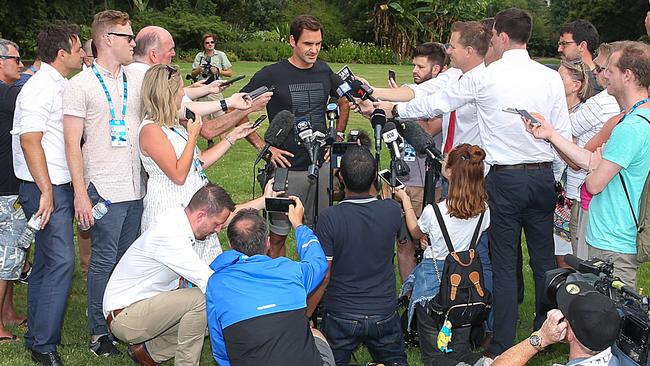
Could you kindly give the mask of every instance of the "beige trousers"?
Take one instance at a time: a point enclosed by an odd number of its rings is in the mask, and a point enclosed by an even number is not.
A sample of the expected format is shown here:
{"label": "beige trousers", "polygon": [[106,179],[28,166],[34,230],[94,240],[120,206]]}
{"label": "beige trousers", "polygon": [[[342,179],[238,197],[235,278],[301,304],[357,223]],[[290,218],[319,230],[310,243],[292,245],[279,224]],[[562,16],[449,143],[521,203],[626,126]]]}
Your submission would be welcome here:
{"label": "beige trousers", "polygon": [[589,259],[596,258],[603,260],[610,260],[614,265],[614,276],[617,276],[628,286],[636,289],[636,277],[640,264],[636,258],[636,254],[626,254],[603,250],[590,246],[588,248]]}
{"label": "beige trousers", "polygon": [[145,342],[146,347],[153,360],[159,363],[174,357],[176,366],[199,365],[207,324],[205,296],[197,287],[180,289],[159,294],[151,298],[139,301],[124,309],[111,323],[111,331],[119,339],[130,344],[136,344]]}

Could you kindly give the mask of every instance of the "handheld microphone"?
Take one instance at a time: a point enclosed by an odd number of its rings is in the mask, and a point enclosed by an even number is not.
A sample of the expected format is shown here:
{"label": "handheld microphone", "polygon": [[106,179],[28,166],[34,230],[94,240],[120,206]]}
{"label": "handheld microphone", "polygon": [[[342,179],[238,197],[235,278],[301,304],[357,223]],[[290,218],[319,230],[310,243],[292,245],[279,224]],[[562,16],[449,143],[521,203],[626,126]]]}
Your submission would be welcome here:
{"label": "handheld microphone", "polygon": [[378,100],[372,96],[374,90],[368,85],[356,79],[351,81],[351,87],[354,95],[363,100],[369,100],[373,102],[377,102]]}
{"label": "handheld microphone", "polygon": [[331,83],[333,88],[335,88],[336,95],[340,98],[344,96],[347,98],[350,103],[356,104],[354,97],[351,93],[352,89],[349,83],[343,81],[339,75],[333,72],[330,77]]}
{"label": "handheld microphone", "polygon": [[374,130],[375,138],[375,151],[380,153],[381,149],[381,142],[382,130],[386,122],[386,115],[384,109],[375,109],[371,115],[371,119],[370,120]]}
{"label": "handheld microphone", "polygon": [[432,137],[431,137],[416,121],[402,121],[402,127],[401,132],[406,142],[413,146],[416,150],[419,153],[428,155],[435,160],[441,161],[443,157],[442,153],[435,147],[435,143]]}
{"label": "handheld microphone", "polygon": [[397,160],[401,158],[399,145],[399,141],[400,136],[396,128],[395,123],[391,122],[387,122],[384,127],[384,131],[381,136],[386,144],[392,149],[392,154],[394,159]]}
{"label": "handheld microphone", "polygon": [[326,107],[326,111],[327,117],[330,121],[339,119],[340,114],[339,116],[339,111],[338,104],[334,102],[330,101],[330,102]]}
{"label": "handheld microphone", "polygon": [[295,125],[296,132],[303,145],[307,150],[311,163],[308,168],[308,179],[313,183],[318,177],[319,173],[317,164],[320,148],[325,141],[323,133],[318,131],[314,132],[311,124],[306,117],[301,117],[295,120]]}
{"label": "handheld microphone", "polygon": [[282,145],[289,135],[293,127],[294,115],[290,112],[286,110],[282,110],[276,114],[270,123],[268,128],[264,135],[265,145],[260,151],[255,161],[254,165],[257,165],[261,159],[268,160],[268,151],[271,146],[276,147]]}

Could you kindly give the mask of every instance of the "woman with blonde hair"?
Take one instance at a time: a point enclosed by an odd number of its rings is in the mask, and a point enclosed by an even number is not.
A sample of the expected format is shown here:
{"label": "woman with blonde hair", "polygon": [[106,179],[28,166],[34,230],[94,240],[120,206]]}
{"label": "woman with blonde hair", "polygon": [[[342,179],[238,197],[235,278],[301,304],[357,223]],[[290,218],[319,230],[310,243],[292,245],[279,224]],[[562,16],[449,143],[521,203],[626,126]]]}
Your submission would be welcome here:
{"label": "woman with blonde hair", "polygon": [[[404,210],[407,227],[415,242],[427,234],[429,243],[424,252],[422,261],[414,270],[415,280],[409,306],[409,322],[414,312],[416,315],[422,360],[425,365],[455,365],[461,362],[474,364],[481,358],[480,354],[472,353],[470,349],[470,327],[455,329],[450,347],[454,352],[446,354],[439,351],[436,342],[438,330],[433,319],[427,312],[427,302],[437,295],[440,285],[440,277],[444,270],[445,259],[449,253],[433,207],[430,203],[424,208],[421,217],[417,219],[409,197],[403,189],[395,192],[395,198],[401,201]],[[440,212],[456,252],[468,250],[475,229],[480,221],[480,234],[489,228],[490,219],[484,175],[484,166],[485,152],[478,146],[467,144],[460,144],[448,153],[442,172],[449,182],[448,198],[436,204]]]}
{"label": "woman with blonde hair", "polygon": [[[194,193],[209,182],[205,170],[222,157],[237,140],[246,136],[254,131],[250,122],[240,125],[227,134],[223,140],[206,151],[198,150],[197,141],[202,125],[201,115],[197,115],[195,120],[187,120],[187,129],[180,124],[181,101],[183,96],[183,84],[178,66],[155,65],[146,72],[142,85],[143,121],[140,127],[139,142],[141,161],[149,176],[147,184],[147,193],[144,199],[144,210],[140,229],[144,232],[155,219],[157,215],[172,207],[187,204]],[[203,261],[209,264],[222,251],[217,235],[213,234],[204,240],[196,242],[194,248]]]}

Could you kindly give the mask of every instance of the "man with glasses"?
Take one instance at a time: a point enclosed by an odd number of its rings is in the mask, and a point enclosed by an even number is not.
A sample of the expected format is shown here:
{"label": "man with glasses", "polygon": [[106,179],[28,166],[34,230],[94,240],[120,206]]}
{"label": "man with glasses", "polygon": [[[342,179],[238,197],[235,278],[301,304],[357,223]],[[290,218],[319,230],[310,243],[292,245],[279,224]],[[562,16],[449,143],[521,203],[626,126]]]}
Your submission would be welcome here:
{"label": "man with glasses", "polygon": [[[108,356],[121,354],[113,343],[102,310],[102,302],[106,285],[113,268],[138,235],[140,222],[143,209],[144,183],[138,147],[138,129],[141,122],[141,87],[143,74],[123,67],[133,61],[134,36],[128,14],[112,9],[95,14],[91,29],[92,37],[97,52],[94,64],[71,79],[63,93],[64,127],[67,159],[74,189],[75,216],[82,227],[89,227],[93,245],[87,279],[89,329],[91,337],[90,350],[97,355]],[[91,210],[96,203],[110,200],[111,204],[102,219],[95,221]],[[85,143],[80,147],[82,135]]]}
{"label": "man with glasses", "polygon": [[[597,55],[593,62],[593,75],[599,84],[603,86],[604,90],[585,101],[575,112],[569,115],[573,139],[579,147],[584,147],[603,127],[608,120],[620,113],[621,109],[615,98],[608,93],[603,71],[611,52],[612,46],[604,42],[597,48]],[[586,208],[587,202],[581,203],[580,186],[586,177],[587,171],[571,164],[567,168],[567,180],[566,195],[571,201],[571,243],[574,255],[587,260],[587,249],[585,240],[587,220],[587,210],[581,210],[581,206]]]}
{"label": "man with glasses", "polygon": [[[561,26],[560,31],[560,37],[558,43],[558,52],[562,60],[569,61],[582,60],[592,71],[596,68],[593,59],[599,40],[599,35],[595,27],[589,22],[585,20],[579,19]],[[596,79],[592,77],[592,83],[596,94],[603,90],[603,86]]]}
{"label": "man with glasses", "polygon": [[34,217],[40,218],[40,230],[36,236],[33,268],[28,285],[28,331],[25,335],[25,347],[31,351],[32,360],[42,365],[63,365],[56,349],[61,340],[61,334],[67,299],[71,287],[75,259],[72,221],[74,212],[71,179],[65,156],[62,95],[69,74],[81,68],[84,53],[79,37],[79,27],[75,25],[49,25],[38,34],[38,47],[42,62],[40,70],[24,86],[17,100],[12,133],[12,143],[14,170],[16,175],[21,181],[19,195],[27,219]]}

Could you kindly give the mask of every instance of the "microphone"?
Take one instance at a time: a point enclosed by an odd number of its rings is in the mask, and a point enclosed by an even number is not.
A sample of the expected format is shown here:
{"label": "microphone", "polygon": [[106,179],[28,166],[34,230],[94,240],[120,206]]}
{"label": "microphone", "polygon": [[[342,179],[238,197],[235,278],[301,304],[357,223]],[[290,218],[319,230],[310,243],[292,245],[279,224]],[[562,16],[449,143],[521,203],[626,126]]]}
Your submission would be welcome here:
{"label": "microphone", "polygon": [[343,81],[339,75],[333,72],[330,76],[331,83],[333,88],[335,88],[336,95],[340,98],[344,96],[347,98],[350,103],[356,104],[354,97],[351,93],[352,89],[349,83]]}
{"label": "microphone", "polygon": [[386,122],[386,115],[384,109],[375,109],[371,115],[370,121],[374,129],[375,137],[375,149],[378,153],[381,149],[381,142],[382,130]]}
{"label": "microphone", "polygon": [[265,132],[264,139],[266,143],[264,147],[260,151],[255,161],[254,165],[257,165],[262,158],[266,160],[268,159],[267,154],[270,147],[272,146],[276,147],[282,145],[289,135],[293,127],[294,115],[290,112],[286,110],[279,111],[269,124],[267,131]]}
{"label": "microphone", "polygon": [[308,168],[308,179],[313,183],[318,177],[319,173],[317,164],[320,148],[324,142],[325,134],[319,131],[314,131],[310,122],[306,117],[301,117],[295,120],[295,129],[298,136],[304,146],[307,150],[311,163]]}
{"label": "microphone", "polygon": [[340,114],[339,116],[339,111],[338,104],[330,100],[330,102],[326,107],[326,111],[327,117],[330,121],[339,119]]}
{"label": "microphone", "polygon": [[432,138],[417,122],[405,120],[407,121],[402,121],[402,127],[401,131],[406,142],[413,146],[419,154],[427,154],[435,160],[441,161],[443,157],[442,153],[435,147],[435,143]]}
{"label": "microphone", "polygon": [[387,122],[384,127],[384,131],[382,135],[381,135],[384,141],[391,149],[394,160],[398,160],[401,158],[399,146],[399,142],[400,136],[396,128],[395,123],[391,122]]}
{"label": "microphone", "polygon": [[356,79],[351,81],[351,87],[354,95],[363,100],[369,100],[373,102],[377,102],[378,100],[372,96],[374,90],[368,85]]}

